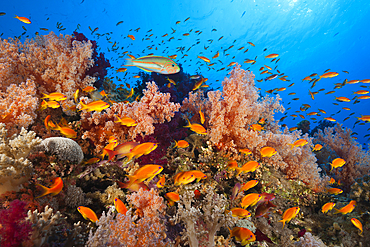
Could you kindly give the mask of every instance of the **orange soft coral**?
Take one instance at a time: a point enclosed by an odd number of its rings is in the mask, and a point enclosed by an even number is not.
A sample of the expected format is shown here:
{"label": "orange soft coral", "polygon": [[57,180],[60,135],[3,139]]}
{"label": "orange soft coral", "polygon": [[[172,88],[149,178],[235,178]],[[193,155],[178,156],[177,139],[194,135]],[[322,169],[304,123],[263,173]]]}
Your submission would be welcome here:
{"label": "orange soft coral", "polygon": [[26,128],[33,123],[36,116],[35,112],[37,108],[38,104],[38,99],[36,96],[36,87],[35,83],[31,80],[27,80],[24,84],[24,82],[18,85],[12,84],[7,87],[6,92],[0,92],[0,123],[5,123],[8,131],[8,135],[10,136],[20,131],[22,127]]}
{"label": "orange soft coral", "polygon": [[68,96],[68,100],[62,102],[63,107],[67,113],[72,113],[66,109],[73,105],[73,93],[79,88],[83,88],[93,83],[96,78],[85,76],[86,70],[93,65],[92,52],[93,52],[91,42],[70,41],[72,37],[68,35],[64,36],[63,35],[57,36],[52,32],[44,36],[37,36],[31,40],[26,40],[23,44],[19,40],[9,39],[0,40],[0,91],[5,92],[6,88],[13,84],[18,85],[27,79],[33,80],[36,85],[38,96],[42,96],[42,93],[60,92]]}
{"label": "orange soft coral", "polygon": [[[140,134],[142,136],[154,133],[154,124],[165,122],[165,120],[169,121],[180,108],[180,104],[170,102],[170,93],[160,93],[156,84],[148,82],[147,85],[147,89],[143,91],[144,95],[139,102],[136,101],[126,104],[122,102],[113,104],[111,107],[100,113],[99,112],[89,113],[83,111],[81,121],[82,127],[86,130],[83,135],[83,139],[90,139],[95,145],[97,153],[101,152],[103,147],[107,144],[109,136],[114,136],[120,141],[118,142],[130,141]],[[137,126],[129,127],[123,126],[119,123],[114,122],[118,119],[114,116],[116,115],[121,118],[125,116],[132,118],[137,122]],[[81,100],[88,102],[86,98]]]}

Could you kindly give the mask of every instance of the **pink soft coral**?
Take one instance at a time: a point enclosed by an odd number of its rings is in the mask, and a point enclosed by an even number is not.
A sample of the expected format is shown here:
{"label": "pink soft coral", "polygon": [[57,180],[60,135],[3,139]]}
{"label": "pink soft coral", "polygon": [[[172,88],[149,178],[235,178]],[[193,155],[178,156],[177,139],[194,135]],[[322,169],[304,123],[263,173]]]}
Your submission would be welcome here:
{"label": "pink soft coral", "polygon": [[[114,136],[118,138],[119,142],[130,141],[135,138],[138,134],[147,135],[154,133],[154,124],[169,121],[180,108],[180,104],[171,102],[170,101],[170,93],[160,93],[157,86],[154,82],[147,82],[147,89],[143,91],[144,95],[139,102],[136,101],[126,104],[122,102],[114,104],[104,112],[99,113],[99,112],[90,113],[84,112],[81,114],[82,118],[81,119],[82,127],[86,130],[83,135],[82,139],[90,139],[94,144],[96,148],[96,153],[99,153],[107,143],[109,136]],[[119,123],[115,123],[116,118],[115,114],[121,118],[125,116],[132,118],[137,122],[137,126],[129,127],[123,126]]]}
{"label": "pink soft coral", "polygon": [[12,135],[17,132],[23,127],[27,128],[31,124],[32,124],[37,116],[35,112],[37,108],[38,104],[38,99],[36,96],[36,87],[35,83],[31,80],[27,80],[24,84],[24,82],[18,85],[12,84],[7,87],[6,92],[0,92],[0,122],[5,123],[8,130],[8,135]]}

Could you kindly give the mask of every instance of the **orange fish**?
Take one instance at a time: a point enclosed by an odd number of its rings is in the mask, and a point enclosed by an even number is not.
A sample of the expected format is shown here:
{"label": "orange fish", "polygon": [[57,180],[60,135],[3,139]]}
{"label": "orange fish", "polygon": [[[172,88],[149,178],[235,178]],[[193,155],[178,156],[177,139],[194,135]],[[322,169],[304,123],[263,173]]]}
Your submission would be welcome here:
{"label": "orange fish", "polygon": [[217,53],[211,58],[214,59],[216,58],[219,57],[219,51],[217,51]]}
{"label": "orange fish", "polygon": [[49,131],[51,127],[57,127],[52,122],[50,118],[51,118],[51,115],[49,115],[45,118],[44,123],[44,124],[47,130]]}
{"label": "orange fish", "polygon": [[323,118],[329,121],[333,122],[337,121],[335,119],[330,117],[325,117],[327,118]]}
{"label": "orange fish", "polygon": [[115,71],[117,72],[123,72],[127,71],[127,68],[120,68]]}
{"label": "orange fish", "polygon": [[156,184],[157,188],[161,188],[164,187],[165,183],[165,175],[162,175]]}
{"label": "orange fish", "polygon": [[205,120],[205,117],[202,111],[201,112],[201,108],[200,106],[199,112],[200,116],[201,124],[204,124]]}
{"label": "orange fish", "polygon": [[129,161],[133,158],[138,158],[142,156],[142,155],[146,155],[150,153],[156,149],[158,145],[157,143],[149,142],[145,142],[147,143],[143,143],[136,146],[127,154],[126,155]]}
{"label": "orange fish", "polygon": [[326,72],[328,73],[324,73],[324,74],[319,77],[321,78],[331,78],[335,77],[339,75],[339,73],[335,72]]}
{"label": "orange fish", "polygon": [[189,143],[187,141],[183,140],[179,140],[178,143],[175,139],[175,144],[174,148],[178,147],[179,148],[185,148],[189,146]]}
{"label": "orange fish", "polygon": [[353,200],[350,203],[343,207],[339,209],[334,208],[335,211],[337,211],[333,214],[342,213],[343,215],[351,212],[352,212],[355,207],[357,204],[357,202]]}
{"label": "orange fish", "polygon": [[346,162],[345,160],[340,158],[337,158],[333,160],[331,164],[331,169],[330,171],[334,170],[332,169],[334,168],[338,168],[343,166]]}
{"label": "orange fish", "polygon": [[313,148],[312,152],[313,151],[319,151],[324,147],[320,144],[316,144]]}
{"label": "orange fish", "polygon": [[231,231],[229,227],[230,234],[230,238],[235,237],[235,240],[242,243],[240,244],[243,246],[244,246],[252,242],[256,241],[256,237],[253,233],[253,232],[246,228],[240,227],[234,227]]}
{"label": "orange fish", "polygon": [[100,158],[99,158],[93,157],[95,158],[91,158],[85,162],[83,163],[86,165],[92,164],[96,163],[100,161]]}
{"label": "orange fish", "polygon": [[133,175],[127,175],[127,176],[129,179],[129,184],[126,186],[129,187],[132,183],[137,182],[141,182],[145,180],[150,181],[158,174],[163,170],[163,167],[159,165],[154,165],[148,164],[150,165],[145,165],[137,170]]}
{"label": "orange fish", "polygon": [[169,201],[169,205],[172,206],[174,206],[175,202],[179,201],[180,200],[179,195],[178,193],[174,192],[168,192],[170,193],[166,193],[165,196]]}
{"label": "orange fish", "polygon": [[129,182],[127,183],[123,183],[119,181],[117,181],[118,184],[120,188],[124,188],[127,189],[132,192],[137,192],[141,189],[143,189],[145,191],[149,191],[149,188],[142,182],[137,182],[137,181],[131,184]]}
{"label": "orange fish", "polygon": [[91,86],[88,86],[84,88],[83,91],[86,92],[91,92],[97,90],[95,88]]}
{"label": "orange fish", "polygon": [[73,95],[75,103],[78,103],[78,101],[79,89],[77,89]]}
{"label": "orange fish", "polygon": [[353,93],[354,94],[367,94],[370,92],[367,90],[359,90]]}
{"label": "orange fish", "polygon": [[370,96],[368,95],[365,95],[357,97],[357,99],[363,100],[366,99],[370,99]]}
{"label": "orange fish", "polygon": [[262,157],[270,157],[276,154],[277,153],[276,149],[266,146],[268,147],[265,147],[261,148],[260,152]]}
{"label": "orange fish", "polygon": [[128,37],[134,41],[135,39],[136,38],[132,35],[130,35],[126,36]]}
{"label": "orange fish", "polygon": [[240,173],[245,172],[243,173],[254,172],[258,167],[259,169],[260,165],[258,162],[254,161],[248,161],[248,162],[243,165],[243,166],[239,168],[240,167],[236,167],[235,170],[238,172],[236,176],[238,176]]}
{"label": "orange fish", "polygon": [[114,205],[117,212],[122,214],[126,215],[127,209],[124,203],[118,198],[114,198]]}
{"label": "orange fish", "polygon": [[231,212],[232,212],[232,216],[236,217],[243,218],[251,217],[251,213],[247,210],[242,208],[233,208],[229,210],[226,210],[226,213]]}
{"label": "orange fish", "polygon": [[359,220],[355,218],[351,218],[351,221],[355,227],[356,227],[361,231],[360,234],[364,233],[363,232],[363,228],[362,224]]}
{"label": "orange fish", "polygon": [[336,204],[333,202],[329,202],[325,204],[324,204],[322,208],[322,212],[325,213],[326,213],[331,210],[333,209]]}
{"label": "orange fish", "polygon": [[189,129],[191,130],[198,134],[205,135],[207,134],[207,131],[202,125],[198,124],[191,124],[189,120],[188,118],[187,120],[189,124],[189,125],[183,127],[187,128],[191,128]]}
{"label": "orange fish", "polygon": [[250,193],[243,197],[240,204],[243,207],[241,208],[246,208],[250,206],[254,206],[259,201],[262,199],[261,195],[257,193]]}
{"label": "orange fish", "polygon": [[36,199],[49,194],[54,195],[52,196],[59,194],[60,192],[63,188],[63,183],[62,178],[58,177],[53,180],[53,183],[50,188],[48,188],[40,184],[35,184],[41,187],[43,191],[41,195],[37,197],[36,198]]}
{"label": "orange fish", "polygon": [[49,95],[44,93],[41,93],[45,96],[40,99],[44,99],[46,98],[50,100],[48,101],[62,101],[67,99],[67,96],[61,93],[56,92],[54,93],[50,93]]}
{"label": "orange fish", "polygon": [[81,206],[80,206],[77,208],[78,210],[84,218],[84,219],[92,221],[94,223],[96,223],[98,220],[97,216],[93,210],[87,207]]}
{"label": "orange fish", "polygon": [[252,130],[260,132],[261,131],[265,129],[259,124],[252,124],[250,127]]}
{"label": "orange fish", "polygon": [[293,207],[288,209],[284,212],[283,216],[283,220],[278,221],[283,223],[283,229],[285,225],[285,223],[287,223],[295,217],[299,213],[300,209],[299,207]]}
{"label": "orange fish", "polygon": [[230,160],[232,161],[229,161],[226,167],[226,168],[231,170],[235,170],[238,166],[237,162],[234,160]]}
{"label": "orange fish", "polygon": [[331,189],[326,189],[327,192],[331,194],[337,195],[342,193],[344,191],[338,188],[329,188]]}
{"label": "orange fish", "polygon": [[246,42],[249,44],[253,46],[254,47],[256,46],[251,42]]}
{"label": "orange fish", "polygon": [[101,111],[110,107],[110,105],[104,101],[100,100],[97,101],[94,101],[90,103],[86,104],[82,103],[84,102],[79,102],[79,106],[80,104],[81,106],[79,110],[79,111],[86,110],[87,112],[96,111],[101,112]]}
{"label": "orange fish", "polygon": [[210,59],[206,58],[208,57],[203,56],[199,56],[197,57],[208,63],[210,63]]}
{"label": "orange fish", "polygon": [[68,127],[62,127],[57,124],[56,123],[56,127],[52,129],[55,130],[61,131],[60,132],[61,134],[68,138],[69,138],[73,139],[77,137],[77,133],[72,129]]}
{"label": "orange fish", "polygon": [[55,108],[53,109],[60,107],[60,104],[58,102],[54,101],[47,101],[43,100],[41,103],[40,111],[41,110],[43,110],[49,107],[51,108]]}
{"label": "orange fish", "polygon": [[275,58],[279,56],[278,54],[270,54],[264,57],[266,58],[264,59],[269,58]]}
{"label": "orange fish", "polygon": [[117,120],[113,122],[118,123],[122,123],[120,124],[128,127],[136,126],[137,124],[137,122],[131,118],[127,117],[124,117],[120,118],[116,115],[115,115],[117,119]]}
{"label": "orange fish", "polygon": [[252,151],[246,148],[242,149],[239,149],[239,152],[244,153],[242,154],[248,155],[252,154]]}
{"label": "orange fish", "polygon": [[292,144],[287,144],[290,145],[291,145],[291,149],[295,148],[293,147],[298,147],[306,145],[308,142],[308,141],[304,139],[300,139],[296,141]]}
{"label": "orange fish", "polygon": [[15,18],[22,22],[27,24],[31,24],[31,22],[28,18],[24,17],[20,17],[16,15],[14,18]]}
{"label": "orange fish", "polygon": [[361,115],[361,117],[357,117],[358,119],[363,121],[370,122],[370,115]]}
{"label": "orange fish", "polygon": [[197,180],[198,183],[201,179],[206,179],[207,177],[203,172],[196,170],[192,170],[183,172],[178,176],[175,176],[175,185],[177,186],[183,184],[183,185],[188,184],[194,181],[195,180]]}
{"label": "orange fish", "polygon": [[249,181],[242,186],[240,190],[240,192],[246,191],[256,186],[259,182],[258,180],[252,180],[250,181]]}
{"label": "orange fish", "polygon": [[[130,153],[132,149],[138,145],[140,144],[136,142],[127,142],[120,144],[114,148],[113,152],[112,149],[104,149],[103,154],[105,150],[105,152],[108,154],[108,158],[109,162],[111,160],[117,155],[117,159],[121,159],[125,157]],[[115,145],[113,144],[112,144],[113,146]]]}
{"label": "orange fish", "polygon": [[337,101],[346,102],[350,102],[351,100],[346,97],[335,97]]}
{"label": "orange fish", "polygon": [[332,178],[331,177],[329,182],[330,184],[334,184],[335,182],[336,181]]}

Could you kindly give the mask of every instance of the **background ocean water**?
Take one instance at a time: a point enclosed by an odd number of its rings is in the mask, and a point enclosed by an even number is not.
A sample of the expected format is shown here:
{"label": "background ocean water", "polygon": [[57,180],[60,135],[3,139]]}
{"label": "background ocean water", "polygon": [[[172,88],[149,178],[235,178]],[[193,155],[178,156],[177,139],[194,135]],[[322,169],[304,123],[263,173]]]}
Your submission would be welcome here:
{"label": "background ocean water", "polygon": [[[370,4],[368,0],[324,0],[236,1],[100,1],[80,0],[78,1],[2,1],[0,12],[6,12],[5,16],[0,16],[0,33],[3,39],[18,36],[25,32],[22,26],[26,28],[26,33],[21,37],[21,41],[35,36],[35,32],[47,34],[51,31],[64,34],[72,34],[80,23],[79,32],[83,32],[90,40],[96,40],[100,49],[110,61],[113,67],[107,76],[116,76],[115,70],[124,64],[124,51],[138,57],[152,52],[156,55],[167,56],[177,54],[176,62],[181,63],[184,71],[190,74],[198,73],[209,79],[207,83],[216,88],[221,86],[221,82],[229,71],[216,71],[232,62],[239,62],[244,70],[248,68],[256,75],[256,79],[262,79],[268,76],[259,74],[259,68],[266,64],[289,76],[287,83],[277,79],[255,83],[262,91],[263,96],[268,89],[287,87],[294,82],[293,86],[282,92],[278,92],[282,99],[285,108],[291,107],[284,122],[289,127],[293,127],[303,119],[290,117],[304,104],[308,104],[312,107],[302,114],[310,121],[306,113],[322,109],[326,111],[318,120],[331,116],[340,123],[358,133],[358,141],[362,144],[368,143],[368,137],[364,137],[369,131],[370,124],[357,125],[353,128],[356,118],[362,115],[370,115],[370,100],[362,100],[357,104],[334,101],[336,97],[344,96],[351,99],[355,96],[353,92],[362,89],[360,85],[369,88],[370,84],[360,84],[347,85],[332,94],[324,95],[333,89],[336,83],[342,83],[345,79],[354,80],[370,79],[370,48],[369,20]],[[302,82],[303,78],[313,73],[323,74],[327,68],[339,73],[338,77],[321,79],[312,90],[308,81]],[[213,62],[217,64],[210,69],[197,56],[213,57],[218,50],[221,56]],[[278,53],[280,60],[277,64],[263,57],[272,53]],[[33,21],[29,26],[14,18],[15,15],[26,17]],[[313,101],[307,90],[316,91],[322,88],[326,90],[316,95]],[[132,76],[120,77],[133,86],[135,82]],[[255,65],[243,63],[246,59],[253,59],[257,56]],[[128,68],[129,75],[137,74],[138,68]],[[58,21],[66,30],[59,31],[57,27]],[[128,34],[135,35],[136,41],[127,38]],[[119,49],[112,51],[112,46],[115,41]],[[110,33],[102,37],[96,37],[97,33]],[[343,121],[351,112],[355,113],[347,120]],[[150,33],[154,33],[150,40],[145,40]],[[348,106],[352,111],[340,110]],[[98,27],[97,31],[92,34],[89,27],[93,30]],[[183,52],[179,51],[178,47],[185,47]],[[247,42],[253,42],[255,47],[250,46]],[[296,92],[295,96],[287,95],[292,92]],[[311,129],[316,125],[311,120]],[[277,114],[276,120],[284,115]],[[124,21],[119,26],[115,25],[120,21]],[[39,30],[46,27],[49,31]],[[224,52],[231,45],[235,46]],[[237,50],[244,45],[244,50]],[[292,98],[300,98],[294,102]],[[183,21],[190,16],[189,21]],[[190,32],[189,36],[182,35]],[[168,41],[173,35],[174,39]]]}

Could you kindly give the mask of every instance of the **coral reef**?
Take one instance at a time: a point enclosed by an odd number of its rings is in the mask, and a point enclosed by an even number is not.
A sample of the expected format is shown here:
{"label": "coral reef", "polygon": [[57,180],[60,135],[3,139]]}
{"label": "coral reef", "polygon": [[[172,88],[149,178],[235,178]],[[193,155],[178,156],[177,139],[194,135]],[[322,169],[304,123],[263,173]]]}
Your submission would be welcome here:
{"label": "coral reef", "polygon": [[343,129],[341,125],[337,124],[334,128],[329,127],[325,128],[323,133],[320,129],[315,137],[318,142],[322,143],[331,150],[333,154],[327,162],[330,163],[334,159],[339,157],[345,160],[346,164],[342,168],[333,170],[333,172],[337,178],[341,180],[344,184],[344,188],[349,191],[350,186],[354,183],[355,179],[360,177],[365,174],[368,174],[370,167],[370,150],[364,151],[359,143],[354,140],[351,135],[352,131],[347,128]]}
{"label": "coral reef", "polygon": [[31,178],[32,170],[33,172],[32,164],[27,158],[28,154],[38,145],[41,143],[41,139],[37,137],[35,133],[32,131],[27,132],[24,128],[22,128],[19,135],[14,135],[10,138],[7,137],[7,131],[4,124],[0,122],[0,194],[13,190],[17,191],[21,188],[21,184],[27,181]]}
{"label": "coral reef", "polygon": [[[135,101],[127,104],[123,103],[115,103],[103,113],[96,112],[92,113],[83,112],[81,115],[81,125],[85,131],[82,137],[84,139],[89,139],[95,146],[95,153],[100,153],[108,141],[109,136],[114,136],[121,142],[132,140],[138,135],[149,135],[154,133],[154,124],[169,121],[174,117],[175,112],[179,110],[181,104],[176,104],[169,101],[170,97],[170,94],[159,93],[158,88],[154,82],[147,82],[147,89],[143,91],[144,95],[139,102]],[[116,115],[121,118],[126,116],[132,118],[137,122],[137,126],[129,127],[123,126],[119,123],[114,123],[118,119],[114,116]]]}

